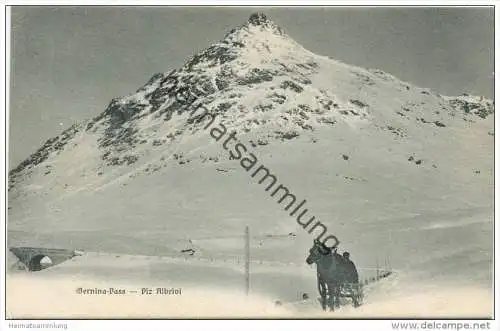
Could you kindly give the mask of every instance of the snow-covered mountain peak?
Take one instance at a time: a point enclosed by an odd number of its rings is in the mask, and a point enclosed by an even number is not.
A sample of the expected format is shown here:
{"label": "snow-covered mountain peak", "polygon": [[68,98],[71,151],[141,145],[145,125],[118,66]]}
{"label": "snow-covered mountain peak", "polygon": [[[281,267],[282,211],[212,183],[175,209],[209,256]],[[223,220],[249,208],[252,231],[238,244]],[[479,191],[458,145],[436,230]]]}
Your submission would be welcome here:
{"label": "snow-covered mountain peak", "polygon": [[242,67],[247,67],[251,63],[255,66],[259,66],[268,62],[300,56],[307,56],[312,54],[290,37],[286,35],[284,31],[266,16],[261,13],[256,13],[251,15],[247,22],[237,28],[233,29],[227,33],[223,39],[191,57],[181,69],[183,71],[206,73],[218,69],[222,66],[227,70],[228,65],[231,65],[231,69],[237,71]]}
{"label": "snow-covered mountain peak", "polygon": [[[11,184],[22,181],[36,168],[43,178],[56,171],[43,168],[55,169],[50,162],[67,163],[67,159],[76,160],[84,145],[92,157],[78,164],[88,173],[99,176],[98,182],[103,181],[102,174],[118,167],[132,167],[150,169],[167,166],[168,161],[157,162],[164,155],[177,155],[180,149],[191,150],[185,143],[203,136],[202,144],[209,144],[202,129],[206,124],[193,121],[187,115],[202,106],[234,130],[263,146],[299,138],[316,142],[323,133],[336,134],[345,139],[359,128],[367,128],[383,141],[411,144],[430,135],[445,134],[446,128],[474,122],[477,117],[484,119],[493,113],[493,101],[471,97],[446,97],[402,81],[383,71],[355,67],[309,51],[296,42],[264,14],[257,13],[251,15],[247,22],[227,34],[225,38],[190,57],[182,67],[166,73],[156,73],[141,88],[127,96],[113,99],[102,113],[87,122],[69,129],[49,141],[11,172]],[[196,150],[206,146],[194,146]]]}
{"label": "snow-covered mountain peak", "polygon": [[270,26],[274,28],[276,26],[264,13],[260,12],[252,13],[248,20],[248,24],[264,26]]}
{"label": "snow-covered mountain peak", "polygon": [[265,15],[264,13],[259,12],[257,13],[253,13],[245,23],[239,27],[232,30],[225,36],[224,40],[231,40],[240,39],[240,41],[245,41],[246,38],[250,38],[258,32],[269,34],[273,34],[284,38],[288,38],[287,37],[283,29]]}

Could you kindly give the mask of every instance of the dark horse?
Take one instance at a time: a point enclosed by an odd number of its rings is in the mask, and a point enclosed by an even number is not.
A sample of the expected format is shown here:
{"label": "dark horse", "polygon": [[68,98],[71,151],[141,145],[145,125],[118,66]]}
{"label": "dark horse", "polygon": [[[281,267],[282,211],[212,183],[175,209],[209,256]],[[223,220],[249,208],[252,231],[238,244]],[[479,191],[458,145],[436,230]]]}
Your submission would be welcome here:
{"label": "dark horse", "polygon": [[332,248],[328,247],[316,239],[315,238],[313,247],[309,251],[309,255],[305,261],[310,265],[314,263],[317,265],[317,277],[319,293],[321,297],[321,303],[324,311],[328,305],[330,311],[332,311],[340,306],[340,291],[343,281],[343,271],[342,256],[334,251],[332,255]]}

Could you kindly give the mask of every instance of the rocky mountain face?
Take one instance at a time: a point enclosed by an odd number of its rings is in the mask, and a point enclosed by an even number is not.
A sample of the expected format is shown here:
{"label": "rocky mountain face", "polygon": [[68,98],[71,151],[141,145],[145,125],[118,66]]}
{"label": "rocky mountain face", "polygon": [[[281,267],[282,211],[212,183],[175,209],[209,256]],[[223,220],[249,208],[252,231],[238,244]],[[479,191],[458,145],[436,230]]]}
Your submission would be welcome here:
{"label": "rocky mountain face", "polygon": [[[306,50],[263,14],[253,14],[243,26],[230,31],[222,40],[193,56],[181,68],[165,73],[158,73],[135,92],[127,96],[114,99],[100,115],[86,122],[75,125],[49,141],[9,173],[9,226],[13,229],[27,229],[33,216],[41,226],[50,227],[65,221],[53,222],[55,211],[63,211],[73,226],[87,224],[89,210],[70,217],[75,202],[99,199],[96,192],[115,192],[116,196],[125,196],[126,186],[133,186],[136,197],[149,196],[143,207],[145,213],[160,193],[153,195],[151,185],[139,189],[140,178],[164,176],[163,184],[169,191],[174,180],[190,169],[189,176],[196,177],[196,171],[214,170],[208,176],[219,176],[226,171],[239,171],[227,151],[215,144],[206,128],[207,120],[196,120],[197,111],[203,109],[220,121],[251,149],[279,169],[290,174],[286,178],[302,187],[297,171],[307,169],[309,183],[328,183],[336,191],[319,191],[323,198],[330,194],[350,200],[354,194],[367,201],[383,192],[394,192],[395,187],[415,188],[415,196],[428,194],[433,201],[462,192],[464,187],[475,186],[463,195],[480,194],[472,200],[490,204],[493,167],[493,102],[484,98],[468,96],[448,97],[403,81],[378,69],[366,69],[348,65]],[[104,223],[127,212],[121,207],[103,220],[98,214],[91,217]],[[197,189],[176,182],[172,189],[179,193]],[[440,186],[439,193],[430,193],[429,184]],[[186,204],[178,211],[199,208]],[[358,185],[360,191],[350,192],[350,185]],[[28,213],[23,207],[27,204],[34,205]],[[464,205],[465,198],[457,199],[457,205]],[[165,202],[172,211],[171,200]],[[352,212],[345,208],[346,218]],[[224,191],[226,183],[217,188]]]}
{"label": "rocky mountain face", "polygon": [[[202,105],[209,107],[215,112],[229,117],[246,132],[270,120],[264,113],[272,113],[274,123],[293,131],[310,131],[316,126],[332,126],[342,119],[367,120],[372,114],[373,105],[367,104],[362,96],[369,90],[379,90],[405,96],[395,114],[421,123],[444,127],[440,113],[461,117],[465,121],[478,120],[474,115],[484,119],[493,113],[493,102],[484,98],[467,96],[445,97],[400,81],[390,75],[379,70],[366,70],[345,65],[311,53],[296,43],[262,13],[251,15],[246,24],[229,32],[222,41],[193,56],[182,68],[166,73],[157,73],[142,87],[129,96],[113,99],[104,112],[85,123],[74,125],[57,136],[49,140],[36,152],[10,172],[11,187],[34,168],[50,158],[61,153],[77,134],[96,135],[101,156],[101,165],[110,166],[132,165],[141,157],[134,152],[138,145],[148,145],[157,146],[168,143],[187,129],[196,131],[194,123],[187,123],[179,130],[167,132],[164,127],[171,119]],[[319,79],[323,70],[329,70],[341,75],[330,86]],[[437,109],[426,118],[418,110],[427,108],[430,100],[438,105]],[[423,102],[411,100],[411,89],[425,97]],[[389,126],[385,128],[397,135],[404,135],[402,128]],[[337,92],[344,92],[341,84],[349,85],[349,95],[343,95]],[[393,100],[381,95],[382,100],[392,107]],[[297,135],[298,132],[282,133],[283,137]],[[165,129],[155,137],[150,131],[157,133],[160,128]],[[294,102],[297,97],[304,103]]]}

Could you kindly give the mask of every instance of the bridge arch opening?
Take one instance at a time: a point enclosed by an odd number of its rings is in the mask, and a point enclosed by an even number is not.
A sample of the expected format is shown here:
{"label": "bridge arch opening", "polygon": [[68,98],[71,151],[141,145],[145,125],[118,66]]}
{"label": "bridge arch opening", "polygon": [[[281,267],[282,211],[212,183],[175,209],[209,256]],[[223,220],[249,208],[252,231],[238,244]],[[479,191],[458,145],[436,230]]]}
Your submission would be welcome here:
{"label": "bridge arch opening", "polygon": [[53,261],[52,260],[49,256],[41,254],[40,254],[31,258],[29,262],[28,269],[31,271],[39,271],[47,268],[53,265]]}

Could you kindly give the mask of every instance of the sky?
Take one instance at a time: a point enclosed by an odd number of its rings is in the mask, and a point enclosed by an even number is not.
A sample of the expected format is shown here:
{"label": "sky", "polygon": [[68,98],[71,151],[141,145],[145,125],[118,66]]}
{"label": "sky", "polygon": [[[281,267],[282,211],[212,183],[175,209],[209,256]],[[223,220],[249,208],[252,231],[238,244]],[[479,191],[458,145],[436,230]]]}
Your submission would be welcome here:
{"label": "sky", "polygon": [[48,139],[55,136],[76,122],[91,118],[102,112],[113,98],[133,93],[156,72],[167,72],[183,65],[189,57],[219,40],[230,30],[245,23],[252,12],[263,11],[290,36],[309,50],[355,66],[381,69],[403,80],[445,95],[474,94],[492,98],[494,93],[494,10],[489,8],[340,8],[331,7],[299,8],[203,7],[13,7],[11,11],[11,27],[9,137],[9,168],[11,169],[38,149]]}

